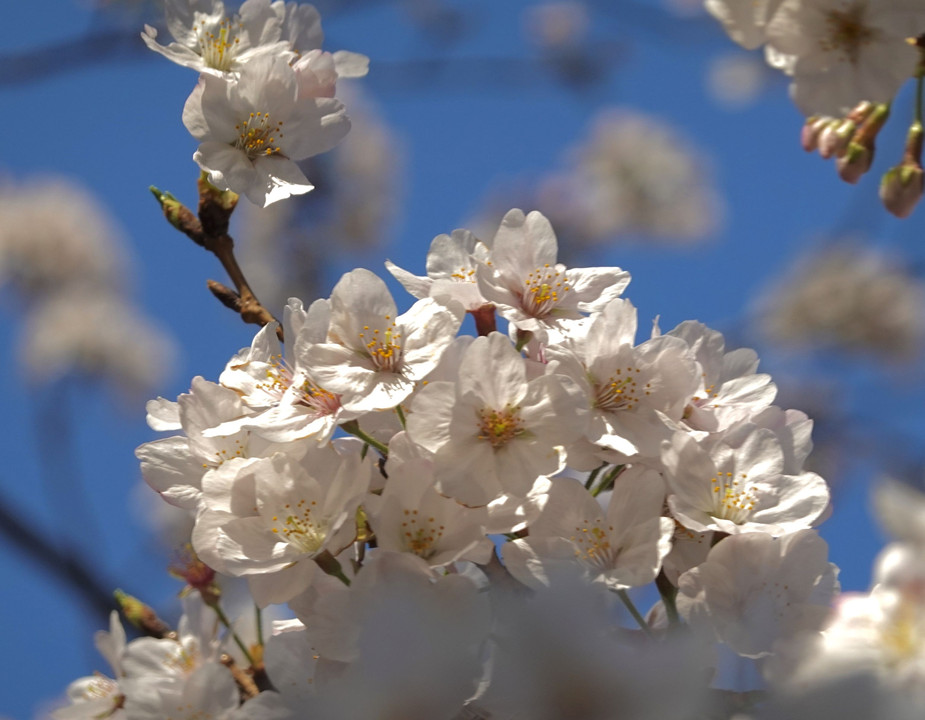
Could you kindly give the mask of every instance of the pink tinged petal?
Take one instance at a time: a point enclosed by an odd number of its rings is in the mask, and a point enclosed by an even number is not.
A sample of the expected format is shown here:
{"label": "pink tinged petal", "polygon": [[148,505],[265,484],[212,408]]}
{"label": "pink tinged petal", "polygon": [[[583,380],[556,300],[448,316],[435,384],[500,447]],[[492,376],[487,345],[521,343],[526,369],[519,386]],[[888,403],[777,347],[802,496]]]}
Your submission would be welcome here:
{"label": "pink tinged petal", "polygon": [[564,537],[531,537],[506,543],[501,549],[502,557],[506,568],[518,580],[529,587],[539,590],[563,578],[572,581],[577,577],[585,577],[589,574],[587,567],[576,561],[576,552],[574,544]]}
{"label": "pink tinged petal", "polygon": [[609,303],[620,296],[630,281],[630,273],[615,267],[601,267],[597,268],[583,268],[571,269],[566,272],[566,277],[571,289],[569,294],[572,304],[576,303],[579,310],[586,312],[593,312],[601,310]]}
{"label": "pink tinged petal", "polygon": [[383,280],[369,270],[359,268],[343,275],[332,291],[330,299],[331,307],[331,318],[328,338],[330,342],[334,342],[359,352],[366,352],[368,339],[368,334],[378,330],[381,334],[388,329],[397,316],[397,307]]}
{"label": "pink tinged petal", "polygon": [[247,47],[265,45],[278,41],[281,34],[282,21],[278,14],[272,6],[269,0],[246,0],[240,7],[239,12],[240,20],[244,28],[245,32],[242,38],[242,43],[247,42]]}
{"label": "pink tinged petal", "polygon": [[189,708],[194,708],[201,713],[203,717],[219,717],[223,713],[237,708],[239,704],[239,698],[237,686],[229,669],[221,664],[213,662],[204,665],[193,672],[187,680],[183,688],[182,703]]}
{"label": "pink tinged petal", "polygon": [[304,559],[277,572],[272,572],[261,574],[252,574],[247,576],[248,587],[255,602],[259,607],[264,608],[272,604],[281,604],[289,601],[307,590],[322,571],[312,559]]}
{"label": "pink tinged petal", "polygon": [[454,383],[445,381],[437,381],[424,386],[414,398],[407,419],[407,436],[417,445],[430,452],[435,452],[450,440],[450,424],[453,413],[453,408],[457,401]]}
{"label": "pink tinged petal", "polygon": [[136,449],[135,455],[141,462],[141,472],[146,483],[163,497],[168,503],[187,510],[196,511],[201,495],[201,482],[204,469],[201,459],[191,454],[187,437],[178,436],[154,441],[143,445]]}
{"label": "pink tinged petal", "polygon": [[244,189],[244,193],[253,203],[266,207],[273,203],[295,195],[305,194],[314,188],[296,164],[289,159],[280,155],[269,155],[256,158],[253,162],[255,174],[252,184]]}
{"label": "pink tinged petal", "polygon": [[476,338],[465,352],[460,370],[458,394],[463,397],[477,398],[482,406],[498,410],[519,404],[526,393],[526,368],[522,356],[516,351],[508,338],[496,331],[487,336]]}
{"label": "pink tinged petal", "polygon": [[[190,133],[198,140],[205,140],[211,136],[212,131],[203,111],[202,105],[203,95],[205,88],[205,79],[200,77],[200,80],[186,100],[182,113],[182,121]],[[232,141],[234,137],[230,136],[223,140]]]}
{"label": "pink tinged petal", "polygon": [[145,407],[146,411],[146,420],[151,429],[161,432],[166,431],[181,430],[178,404],[163,397],[159,397],[147,402]]}
{"label": "pink tinged petal", "polygon": [[425,299],[417,302],[404,314],[398,318],[397,323],[402,336],[401,341],[403,354],[402,375],[411,380],[421,380],[436,367],[443,353],[454,339],[463,320],[463,309],[457,302],[448,306],[431,299]]}
{"label": "pink tinged petal", "polygon": [[349,132],[351,125],[344,106],[340,101],[333,98],[309,98],[299,99],[291,115],[286,118],[283,135],[279,140],[279,147],[284,154],[295,160],[301,160],[333,149]]}
{"label": "pink tinged petal", "polygon": [[333,53],[333,57],[337,74],[341,78],[357,78],[367,76],[369,68],[369,58],[362,54],[341,50]]}
{"label": "pink tinged petal", "polygon": [[239,194],[246,194],[259,181],[257,172],[253,164],[244,152],[237,149],[226,143],[213,141],[209,141],[201,144],[193,156],[193,160],[198,164],[200,168],[208,173],[210,183],[223,190],[230,190]]}
{"label": "pink tinged petal", "polygon": [[428,277],[416,276],[387,260],[385,263],[386,268],[392,275],[413,297],[421,299],[429,296],[430,289],[434,281]]}
{"label": "pink tinged petal", "polygon": [[782,475],[773,482],[761,487],[755,509],[751,514],[750,520],[754,523],[759,523],[778,526],[785,532],[792,532],[799,529],[811,527],[827,508],[830,500],[830,493],[825,479],[814,473],[806,472],[798,475]]}

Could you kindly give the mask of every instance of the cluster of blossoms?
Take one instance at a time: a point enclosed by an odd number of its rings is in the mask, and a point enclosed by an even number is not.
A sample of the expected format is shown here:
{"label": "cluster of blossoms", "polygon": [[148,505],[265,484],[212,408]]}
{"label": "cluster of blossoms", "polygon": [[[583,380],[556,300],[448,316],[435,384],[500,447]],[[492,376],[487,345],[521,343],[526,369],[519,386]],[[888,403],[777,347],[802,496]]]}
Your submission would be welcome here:
{"label": "cluster of blossoms", "polygon": [[314,188],[295,162],[332,149],[351,128],[342,103],[334,97],[337,79],[366,75],[368,62],[366,57],[345,51],[331,53],[320,50],[323,38],[319,13],[313,6],[280,0],[245,0],[236,14],[227,13],[222,0],[173,0],[166,3],[167,26],[175,41],[166,46],[157,43],[157,30],[147,25],[142,37],[148,47],[175,62],[200,72],[199,82],[183,108],[183,123],[200,144],[193,157],[213,186],[245,196],[261,207]]}
{"label": "cluster of blossoms", "polygon": [[[774,406],[776,388],[751,349],[727,350],[722,335],[692,320],[638,342],[636,309],[621,295],[631,278],[619,267],[568,268],[557,262],[557,238],[544,215],[511,210],[490,241],[462,229],[433,239],[423,277],[387,263],[388,270],[417,300],[402,314],[381,278],[362,268],[343,275],[328,299],[289,302],[284,318],[285,350],[270,324],[230,360],[217,383],[200,378],[175,402],[160,398],[147,405],[151,428],[175,434],[137,448],[144,478],[168,503],[187,510],[194,523],[191,544],[201,562],[223,575],[244,579],[257,606],[286,604],[295,618],[274,624],[261,654],[268,682],[260,688],[240,682],[217,658],[233,634],[218,634],[215,592],[206,590],[187,623],[211,632],[124,644],[116,629],[102,642],[117,677],[76,681],[58,718],[86,718],[108,712],[128,718],[179,717],[250,718],[355,717],[502,718],[612,717],[616,707],[633,707],[633,717],[697,717],[722,658],[714,648],[773,669],[780,654],[818,639],[839,588],[826,545],[815,529],[829,511],[829,488],[820,476],[804,470],[812,423],[803,413]],[[643,617],[627,591],[655,584],[661,597]],[[633,629],[613,609],[624,601],[639,626]],[[467,314],[475,321],[476,337],[458,333]]]}
{"label": "cluster of blossoms", "polygon": [[923,194],[922,147],[922,85],[925,72],[925,5],[914,1],[882,0],[705,0],[706,7],[722,24],[732,39],[749,50],[764,46],[767,63],[792,77],[791,94],[798,107],[808,118],[802,134],[802,146],[808,151],[818,150],[824,158],[835,157],[840,178],[854,184],[872,167],[876,138],[889,116],[890,104],[904,83],[915,76],[918,86],[915,114],[908,132],[905,152],[900,164],[885,173],[881,181],[880,196],[886,209],[901,218],[909,215]]}

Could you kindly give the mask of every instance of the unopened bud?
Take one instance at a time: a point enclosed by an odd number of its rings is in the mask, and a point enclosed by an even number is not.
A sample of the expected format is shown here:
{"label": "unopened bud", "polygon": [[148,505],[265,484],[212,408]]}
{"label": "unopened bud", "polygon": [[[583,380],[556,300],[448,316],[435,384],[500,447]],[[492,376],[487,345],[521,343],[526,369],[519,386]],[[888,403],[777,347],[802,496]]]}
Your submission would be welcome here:
{"label": "unopened bud", "polygon": [[203,245],[201,222],[193,213],[170,193],[161,190],[152,185],[149,189],[159,203],[166,219],[177,229],[184,233],[199,245]]}
{"label": "unopened bud", "polygon": [[823,130],[820,134],[819,141],[819,151],[821,156],[827,159],[833,156],[841,156],[847,149],[849,143],[857,130],[857,125],[851,120],[831,121]]}
{"label": "unopened bud", "polygon": [[855,142],[851,142],[844,153],[836,161],[837,170],[840,178],[846,182],[853,184],[857,183],[860,179],[870,168],[873,160],[874,146],[872,141],[869,147]]}
{"label": "unopened bud", "polygon": [[925,187],[923,183],[923,171],[921,167],[916,168],[901,165],[890,169],[884,175],[881,181],[879,194],[884,207],[891,213],[897,217],[904,218],[909,216],[921,198]]}
{"label": "unopened bud", "polygon": [[907,138],[903,162],[885,173],[881,181],[880,190],[880,197],[886,209],[899,218],[908,217],[921,198],[925,189],[925,180],[921,163],[923,139],[923,125],[916,121],[910,128]]}
{"label": "unopened bud", "polygon": [[114,597],[124,617],[133,625],[149,636],[162,639],[172,632],[170,627],[160,619],[152,608],[136,598],[118,589],[114,591]]}
{"label": "unopened bud", "polygon": [[871,109],[867,117],[856,131],[837,161],[838,174],[843,180],[852,184],[858,182],[861,176],[868,171],[872,164],[875,152],[875,142],[876,138],[889,116],[889,106],[885,104],[878,104]]}
{"label": "unopened bud", "polygon": [[868,118],[876,107],[874,103],[865,100],[861,102],[856,106],[846,115],[846,119],[851,121],[858,125]]}
{"label": "unopened bud", "polygon": [[800,139],[801,145],[806,152],[812,152],[818,148],[821,133],[825,130],[834,119],[828,116],[814,116],[807,119],[803,126]]}

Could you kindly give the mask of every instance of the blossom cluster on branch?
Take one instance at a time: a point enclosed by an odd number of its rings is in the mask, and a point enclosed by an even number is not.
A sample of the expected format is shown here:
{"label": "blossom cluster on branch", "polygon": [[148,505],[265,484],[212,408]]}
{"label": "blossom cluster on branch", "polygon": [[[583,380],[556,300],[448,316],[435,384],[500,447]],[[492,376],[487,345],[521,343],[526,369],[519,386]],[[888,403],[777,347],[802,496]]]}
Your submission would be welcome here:
{"label": "blossom cluster on branch", "polygon": [[898,217],[908,217],[923,194],[922,147],[922,127],[923,77],[925,73],[925,4],[912,0],[705,0],[706,7],[720,22],[733,40],[749,50],[764,47],[767,63],[791,77],[791,97],[807,118],[800,140],[807,151],[819,150],[823,158],[834,157],[839,176],[848,183],[857,183],[873,164],[877,136],[887,121],[893,100],[906,82],[914,77],[917,86],[914,110],[902,162],[883,174],[879,193],[885,208]]}
{"label": "blossom cluster on branch", "polygon": [[[810,417],[774,404],[778,390],[751,348],[729,349],[721,333],[691,319],[664,333],[657,323],[640,339],[636,309],[624,295],[631,275],[619,267],[565,267],[552,225],[542,213],[511,209],[490,238],[462,229],[433,238],[421,276],[387,261],[387,271],[414,299],[403,312],[380,276],[363,268],[344,273],[327,299],[288,301],[281,324],[241,306],[255,300],[233,256],[227,221],[241,193],[260,206],[312,189],[294,161],[331,148],[349,128],[342,105],[333,98],[336,79],[366,73],[362,56],[321,52],[317,11],[280,0],[249,0],[230,18],[219,0],[168,1],[172,45],[160,46],[151,28],[142,36],[152,49],[202,74],[182,113],[185,124],[202,143],[194,158],[202,169],[199,219],[167,193],[155,192],[170,222],[220,257],[238,289],[212,289],[247,320],[263,324],[250,345],[232,356],[216,381],[195,377],[188,393],[147,403],[148,424],[164,436],[136,449],[145,483],[193,522],[187,553],[171,570],[186,582],[184,615],[174,631],[137,600],[121,597],[124,614],[149,636],[129,641],[116,614],[96,643],[113,671],[72,682],[56,720],[185,718],[227,720],[402,718],[501,720],[583,718],[825,717],[911,719],[923,712],[925,600],[920,552],[925,532],[925,501],[893,487],[880,499],[900,541],[880,557],[874,590],[864,596],[839,596],[838,572],[817,529],[831,511],[827,481],[804,467],[812,446]],[[809,0],[748,3],[748,44],[795,25],[812,31]],[[762,671],[767,692],[744,693],[719,679],[728,664],[749,664]],[[222,577],[245,583],[255,605],[255,623],[223,606]],[[862,29],[868,3],[827,10],[827,19]],[[714,2],[710,6],[735,28],[745,4]],[[800,82],[811,76],[794,45],[786,64]],[[261,613],[271,606],[287,606],[291,619],[266,623]]]}

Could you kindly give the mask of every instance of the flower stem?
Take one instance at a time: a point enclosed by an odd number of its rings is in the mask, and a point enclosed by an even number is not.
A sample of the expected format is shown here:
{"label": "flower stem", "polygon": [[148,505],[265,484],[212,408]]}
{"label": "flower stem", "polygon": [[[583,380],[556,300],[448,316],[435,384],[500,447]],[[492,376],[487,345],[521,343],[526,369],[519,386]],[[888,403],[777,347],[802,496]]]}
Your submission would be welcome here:
{"label": "flower stem", "polygon": [[643,617],[637,609],[626,591],[621,589],[615,591],[630,613],[648,637],[653,638],[653,633]]}
{"label": "flower stem", "polygon": [[255,604],[255,620],[257,635],[257,641],[260,646],[264,646],[264,641],[262,623],[262,610],[259,606]]}
{"label": "flower stem", "polygon": [[663,603],[670,626],[675,627],[680,625],[680,619],[676,605],[677,588],[669,581],[663,570],[660,570],[655,582]]}
{"label": "flower stem", "polygon": [[587,491],[591,489],[597,477],[603,468],[606,467],[607,463],[602,463],[602,464],[590,472],[584,486]]}
{"label": "flower stem", "polygon": [[399,419],[401,425],[404,430],[406,427],[406,420],[405,415],[402,408],[400,404],[395,407],[396,413]]}
{"label": "flower stem", "polygon": [[368,445],[373,447],[379,451],[383,456],[388,457],[388,447],[379,441],[370,436],[360,429],[358,422],[355,419],[342,424],[341,427],[347,432],[362,440]]}
{"label": "flower stem", "polygon": [[219,620],[226,628],[231,633],[234,640],[243,654],[248,663],[251,667],[255,667],[255,662],[249,650],[240,638],[221,608],[217,601],[209,605],[215,612]]}

